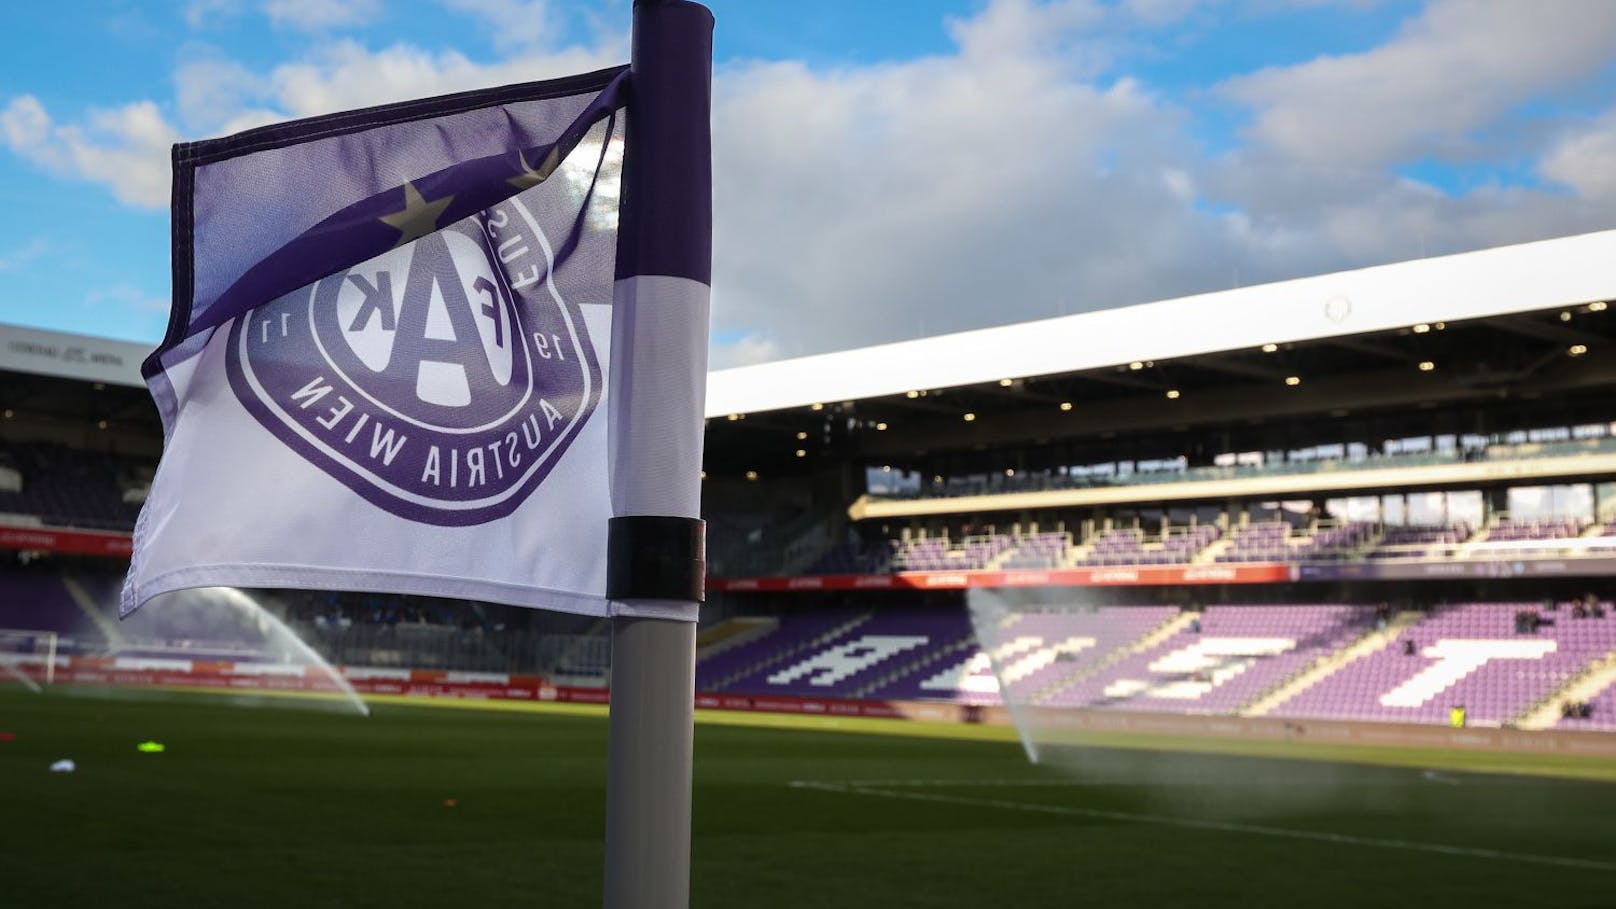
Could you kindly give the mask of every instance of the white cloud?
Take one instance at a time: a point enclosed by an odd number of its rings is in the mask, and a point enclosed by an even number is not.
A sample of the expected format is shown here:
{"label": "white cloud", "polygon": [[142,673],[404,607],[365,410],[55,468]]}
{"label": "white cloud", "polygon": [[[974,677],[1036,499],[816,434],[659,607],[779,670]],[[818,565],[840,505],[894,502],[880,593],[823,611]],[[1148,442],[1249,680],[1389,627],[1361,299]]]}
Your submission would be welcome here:
{"label": "white cloud", "polygon": [[131,310],[136,313],[145,315],[166,314],[170,308],[170,301],[165,297],[151,294],[133,286],[121,284],[91,291],[86,300],[92,305],[109,304]]}
{"label": "white cloud", "polygon": [[1162,25],[1175,23],[1186,18],[1199,7],[1205,5],[1204,0],[1122,0],[1120,7],[1128,16],[1141,22],[1154,25]]}
{"label": "white cloud", "polygon": [[175,89],[175,106],[180,120],[191,130],[202,133],[218,129],[238,119],[263,96],[261,79],[240,63],[222,58],[206,58],[184,62],[176,71],[173,78]]}
{"label": "white cloud", "polygon": [[1007,55],[1032,51],[1045,55],[1046,61],[1054,58],[1049,52],[1058,48],[1074,50],[1069,41],[1079,28],[1101,24],[1106,12],[1095,0],[1056,0],[1041,4],[1025,0],[997,0],[972,18],[953,18],[949,20],[949,32],[965,58],[1001,62]]}
{"label": "white cloud", "polygon": [[274,25],[308,31],[321,31],[330,29],[364,24],[375,19],[381,11],[380,0],[266,0],[263,7],[265,13]]}
{"label": "white cloud", "polygon": [[220,20],[231,18],[239,13],[241,8],[241,0],[188,0],[183,12],[184,19],[191,28],[204,28]]}
{"label": "white cloud", "polygon": [[173,108],[183,129],[152,100],[141,100],[116,109],[92,111],[81,124],[57,123],[38,99],[30,95],[16,96],[0,112],[0,138],[12,151],[52,173],[105,185],[122,203],[155,210],[169,202],[169,146],[182,139],[227,134],[281,120],[475,88],[548,78],[602,68],[622,59],[615,42],[600,48],[564,48],[553,52],[522,55],[490,63],[476,63],[457,51],[432,52],[401,44],[374,51],[346,39],[325,44],[304,60],[280,65],[265,73],[254,73],[237,62],[209,57],[188,62],[176,69]]}
{"label": "white cloud", "polygon": [[539,47],[550,39],[557,29],[548,0],[442,0],[449,8],[478,18],[486,25],[495,46],[502,49]]}
{"label": "white cloud", "polygon": [[43,237],[35,237],[18,247],[8,250],[0,250],[0,272],[14,271],[20,269],[44,255],[50,248],[49,242]]}
{"label": "white cloud", "polygon": [[[1253,106],[1252,142],[1212,158],[1197,146],[1182,103],[1124,75],[1116,34],[1129,24],[1196,14],[1190,2],[1147,0],[1123,8],[1080,0],[1049,5],[997,0],[976,17],[949,23],[956,50],[922,59],[823,70],[787,61],[722,65],[715,75],[715,299],[713,364],[724,366],[1059,314],[1612,226],[1616,112],[1556,134],[1561,123],[1514,129],[1509,113],[1521,102],[1573,83],[1616,56],[1555,23],[1534,26],[1508,11],[1438,0],[1378,49],[1228,81],[1223,95]],[[272,121],[458,90],[590,70],[626,59],[627,45],[617,33],[580,46],[546,47],[544,31],[511,28],[508,53],[491,61],[403,43],[374,49],[354,40],[318,39],[301,58],[260,71],[220,58],[193,59],[176,71],[171,103],[140,102],[63,125],[28,95],[0,109],[0,141],[52,172],[103,182],[128,203],[156,207],[167,203],[167,144],[177,136],[213,135]],[[1510,161],[1541,159],[1539,171],[1571,192],[1497,186],[1448,193],[1397,175],[1386,162],[1460,147],[1481,156],[1480,135],[1508,134]],[[444,0],[498,28],[502,17],[525,27],[526,13],[508,0]],[[1599,32],[1613,16],[1591,6],[1580,27]],[[1246,0],[1259,6],[1312,0]]]}
{"label": "white cloud", "polygon": [[613,49],[568,48],[548,53],[524,55],[490,63],[475,62],[457,51],[432,52],[400,43],[375,52],[351,40],[327,44],[307,60],[276,67],[264,80],[271,107],[296,118],[363,106],[516,82],[549,78],[601,68],[623,60]]}
{"label": "white cloud", "polygon": [[1583,196],[1601,199],[1607,202],[1616,201],[1616,107],[1582,129],[1566,136],[1549,151],[1540,164],[1540,172],[1549,179],[1571,188]]}
{"label": "white cloud", "polygon": [[[1092,7],[1001,2],[954,26],[959,53],[930,60],[821,72],[790,64],[759,64],[723,70],[716,83],[715,325],[720,337],[763,333],[789,356],[1612,227],[1613,214],[1589,199],[1533,189],[1487,186],[1461,193],[1444,192],[1395,174],[1386,161],[1465,141],[1472,129],[1509,132],[1512,154],[1532,155],[1542,142],[1501,125],[1517,102],[1588,77],[1615,58],[1616,5],[1570,17],[1503,4],[1480,7],[1439,0],[1379,49],[1231,81],[1228,91],[1256,106],[1255,143],[1214,158],[1201,152],[1189,134],[1186,110],[1127,78],[1108,81],[1111,21],[1095,22]],[[1616,167],[1600,165],[1605,145],[1587,137],[1575,169],[1569,144],[1557,177],[1590,194]],[[1187,3],[1123,10],[1121,15],[1185,15]]]}
{"label": "white cloud", "polygon": [[1163,179],[1164,172],[1193,170],[1196,161],[1180,133],[1181,115],[1129,79],[1104,86],[1072,77],[1068,49],[1088,12],[1075,4],[1043,11],[1012,2],[954,26],[962,51],[956,56],[821,73],[796,64],[753,64],[720,72],[714,116],[716,189],[715,322],[721,334],[770,330],[782,351],[791,355],[1094,308],[1190,289],[1205,278],[1202,262],[1224,245],[1217,225],[1192,218],[1179,194],[1190,181]]}
{"label": "white cloud", "polygon": [[136,102],[117,109],[92,111],[83,125],[57,125],[36,97],[25,95],[14,98],[0,113],[0,134],[14,152],[53,173],[105,184],[122,203],[155,209],[166,204],[169,197],[168,147],[180,137],[150,101]]}
{"label": "white cloud", "polygon": [[715,340],[710,351],[710,367],[716,369],[732,368],[777,360],[783,355],[777,342],[759,333],[751,333],[732,340]]}
{"label": "white cloud", "polygon": [[1229,97],[1254,109],[1255,119],[1248,133],[1254,140],[1293,160],[1331,166],[1373,166],[1462,150],[1471,142],[1471,132],[1542,92],[1589,77],[1609,62],[1616,37],[1616,3],[1567,1],[1535,3],[1499,2],[1492,0],[1434,0],[1386,43],[1362,53],[1321,57],[1299,65],[1269,68],[1227,81],[1221,89]]}

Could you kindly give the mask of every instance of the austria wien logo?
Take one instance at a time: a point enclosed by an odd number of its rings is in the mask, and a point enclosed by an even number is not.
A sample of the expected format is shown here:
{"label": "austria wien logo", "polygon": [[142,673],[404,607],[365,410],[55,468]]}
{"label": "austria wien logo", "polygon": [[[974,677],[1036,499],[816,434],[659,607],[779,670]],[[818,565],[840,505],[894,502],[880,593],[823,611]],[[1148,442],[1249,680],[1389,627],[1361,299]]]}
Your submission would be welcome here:
{"label": "austria wien logo", "polygon": [[579,309],[562,298],[548,279],[553,265],[549,243],[517,199],[434,233],[432,205],[406,186],[407,210],[397,216],[402,246],[265,305],[234,321],[226,361],[234,393],[270,433],[371,503],[409,520],[442,525],[474,525],[509,515],[543,482],[593,411],[600,397],[601,373]]}

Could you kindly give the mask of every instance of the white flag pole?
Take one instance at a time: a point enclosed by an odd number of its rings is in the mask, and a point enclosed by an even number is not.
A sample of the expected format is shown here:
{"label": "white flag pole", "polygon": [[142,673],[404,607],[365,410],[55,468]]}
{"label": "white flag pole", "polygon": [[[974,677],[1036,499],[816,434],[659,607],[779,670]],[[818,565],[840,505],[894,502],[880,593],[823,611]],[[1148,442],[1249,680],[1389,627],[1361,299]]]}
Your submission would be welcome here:
{"label": "white flag pole", "polygon": [[[613,620],[604,896],[605,909],[684,909],[688,907],[695,645],[693,611],[702,599],[704,548],[699,513],[711,252],[710,84],[712,16],[704,7],[681,0],[636,0],[613,312],[609,416],[614,516],[608,555],[608,594],[620,611]],[[624,616],[625,612],[642,616],[683,612],[685,619]]]}
{"label": "white flag pole", "polygon": [[612,664],[604,903],[606,909],[683,909],[689,904],[689,877],[695,623],[664,620],[618,618],[612,621]]}

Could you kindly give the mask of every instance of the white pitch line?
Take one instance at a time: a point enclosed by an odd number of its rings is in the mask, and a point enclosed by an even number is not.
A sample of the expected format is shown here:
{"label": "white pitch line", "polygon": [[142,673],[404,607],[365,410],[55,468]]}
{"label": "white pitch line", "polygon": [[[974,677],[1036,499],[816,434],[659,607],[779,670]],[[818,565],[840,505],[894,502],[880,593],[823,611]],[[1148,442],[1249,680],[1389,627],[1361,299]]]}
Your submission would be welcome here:
{"label": "white pitch line", "polygon": [[[1429,853],[1531,864],[1616,872],[1616,863],[1555,856],[1537,855],[1441,844],[1317,832],[1239,823],[1071,807],[1032,804],[1007,800],[945,795],[928,792],[904,792],[840,782],[799,781],[790,782],[791,787],[893,799],[1000,809],[1046,814],[1120,821],[1190,829],[1209,830],[1279,838]],[[942,785],[949,781],[908,781],[914,783]],[[972,781],[953,781],[957,785],[978,785]]]}
{"label": "white pitch line", "polygon": [[[821,788],[828,786],[874,788],[1108,788],[1139,788],[1186,787],[1203,788],[1260,786],[1265,788],[1282,787],[1319,787],[1321,782],[1311,779],[1279,779],[1221,780],[1194,779],[1145,781],[1136,778],[1105,780],[992,778],[988,779],[920,779],[910,778],[819,781],[803,780],[791,781],[788,785],[794,788]],[[1331,782],[1326,784],[1332,789],[1356,786],[1382,788],[1396,783],[1389,781],[1366,781],[1357,782]],[[1430,770],[1421,779],[1451,785],[1462,785],[1456,778],[1433,776]],[[1405,783],[1419,784],[1412,778]]]}

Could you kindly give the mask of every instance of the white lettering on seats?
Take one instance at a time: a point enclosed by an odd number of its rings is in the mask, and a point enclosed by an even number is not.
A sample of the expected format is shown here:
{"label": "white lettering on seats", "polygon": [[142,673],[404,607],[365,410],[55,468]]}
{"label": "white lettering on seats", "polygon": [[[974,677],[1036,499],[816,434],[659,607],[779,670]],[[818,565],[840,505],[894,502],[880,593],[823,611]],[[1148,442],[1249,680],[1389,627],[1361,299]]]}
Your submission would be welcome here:
{"label": "white lettering on seats", "polygon": [[1071,656],[1095,646],[1097,642],[1093,637],[1072,636],[1050,646],[1040,646],[1011,660],[1012,653],[1001,656],[996,650],[994,655],[997,659],[1004,682],[1008,684],[1018,682],[1054,663],[1063,655]]}
{"label": "white lettering on seats", "polygon": [[919,687],[924,691],[951,692],[957,691],[976,694],[996,694],[999,690],[997,679],[993,673],[990,658],[985,651],[976,650],[965,661],[956,664],[922,681]]}
{"label": "white lettering on seats", "polygon": [[967,658],[932,676],[921,683],[920,688],[926,691],[959,691],[978,694],[996,694],[1001,689],[992,667],[995,659],[1003,665],[1007,660],[1044,647],[1043,637],[1023,635],[1013,638],[995,647],[991,655],[983,650],[973,651]]}
{"label": "white lettering on seats", "polygon": [[929,638],[915,635],[864,635],[857,639],[819,653],[802,662],[766,677],[769,684],[788,684],[806,677],[809,685],[829,687],[857,673],[899,654],[925,644]]}
{"label": "white lettering on seats", "polygon": [[1286,637],[1208,637],[1160,657],[1148,665],[1149,671],[1156,674],[1193,677],[1157,682],[1141,679],[1123,678],[1108,684],[1103,692],[1108,697],[1129,697],[1140,696],[1176,700],[1196,700],[1247,670],[1259,658],[1273,656],[1295,648],[1295,639]]}
{"label": "white lettering on seats", "polygon": [[1421,651],[1423,656],[1438,660],[1381,697],[1380,704],[1390,707],[1420,707],[1490,661],[1498,659],[1537,659],[1557,649],[1557,641],[1550,639],[1507,640],[1464,640],[1442,639]]}

